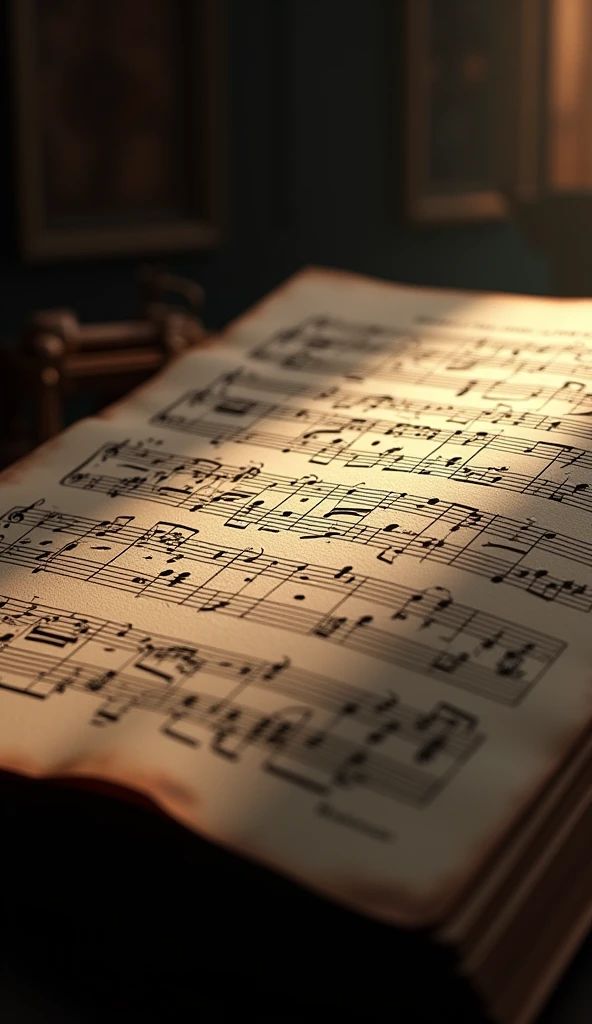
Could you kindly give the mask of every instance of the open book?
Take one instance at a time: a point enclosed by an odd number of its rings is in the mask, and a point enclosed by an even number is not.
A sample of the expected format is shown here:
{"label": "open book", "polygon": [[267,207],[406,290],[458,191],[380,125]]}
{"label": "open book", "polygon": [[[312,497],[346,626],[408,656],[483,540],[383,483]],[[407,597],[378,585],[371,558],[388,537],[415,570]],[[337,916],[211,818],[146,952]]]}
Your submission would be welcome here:
{"label": "open book", "polygon": [[[89,865],[71,831],[63,872],[81,878],[70,905],[86,901],[93,874],[93,913],[124,904],[135,878],[151,874],[143,891],[146,929],[160,906],[185,918],[190,938],[166,934],[201,971],[221,954],[239,987],[247,983],[282,993],[283,1006],[358,1007],[403,1021],[485,1019],[523,1024],[532,1020],[590,924],[592,873],[588,845],[592,827],[592,674],[589,617],[592,600],[592,303],[502,297],[400,287],[314,268],[300,273],[201,351],[185,355],[166,372],[99,417],[84,420],[3,474],[0,489],[0,761],[15,820],[26,801],[51,835],[29,858],[24,880],[40,906],[52,888],[46,869],[70,808],[80,815],[97,787],[112,795],[93,804],[146,831],[134,866],[117,863],[117,829],[110,857]],[[66,883],[53,875],[54,909],[64,906]],[[169,822],[177,870],[164,869]],[[258,923],[266,940],[253,954]]]}

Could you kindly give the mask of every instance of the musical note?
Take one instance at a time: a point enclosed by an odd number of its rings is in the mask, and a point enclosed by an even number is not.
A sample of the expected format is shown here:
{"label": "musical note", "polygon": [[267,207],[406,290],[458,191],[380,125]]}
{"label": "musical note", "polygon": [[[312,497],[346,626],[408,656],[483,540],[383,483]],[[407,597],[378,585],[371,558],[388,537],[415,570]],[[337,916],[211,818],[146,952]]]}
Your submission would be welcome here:
{"label": "musical note", "polygon": [[[574,488],[581,483],[568,471],[573,468],[583,474],[592,468],[592,452],[569,445],[542,441],[535,444],[521,437],[482,431],[451,430],[413,423],[394,423],[390,420],[350,419],[310,411],[309,422],[314,419],[314,428],[289,437],[289,448],[285,430],[264,429],[269,418],[270,428],[298,422],[301,412],[288,405],[271,406],[259,403],[258,428],[232,430],[226,426],[226,438],[237,444],[248,444],[307,456],[310,463],[327,466],[337,461],[352,470],[377,470],[389,473],[407,473],[444,478],[459,482],[551,498],[573,504],[581,503],[581,491]],[[197,420],[189,420],[176,413],[168,426],[204,437],[210,437],[213,427],[205,411]],[[532,462],[532,471],[524,471],[524,457]],[[393,436],[403,442],[394,446],[390,443]],[[157,416],[164,424],[168,414],[164,413]],[[327,442],[323,432],[334,436]],[[544,460],[547,466],[541,466],[539,460]]]}
{"label": "musical note", "polygon": [[[90,721],[96,728],[116,728],[123,717],[139,710],[159,716],[161,733],[171,740],[237,764],[250,748],[262,754],[261,769],[283,781],[325,794],[336,787],[366,786],[388,799],[418,805],[429,803],[484,740],[477,720],[459,707],[441,704],[423,709],[406,704],[395,694],[357,688],[295,667],[286,658],[276,664],[207,646],[192,647],[161,635],[148,637],[133,626],[93,617],[82,621],[74,612],[6,597],[4,601],[16,625],[14,636],[0,650],[0,688],[44,700],[73,691],[99,703],[91,704]],[[36,645],[49,623],[59,637],[69,636],[73,646],[53,645],[47,653],[37,653]],[[101,665],[78,659],[78,648],[89,636],[105,663]],[[368,771],[353,772],[361,764],[369,750]],[[433,743],[429,758],[426,754],[427,742]]]}
{"label": "musical note", "polygon": [[[361,381],[371,379],[403,385],[447,389],[457,398],[476,394],[484,401],[538,402],[540,407],[557,410],[560,415],[592,415],[592,389],[587,390],[592,374],[592,361],[582,343],[541,345],[537,342],[513,341],[465,335],[463,341],[445,331],[399,330],[395,327],[358,323],[326,316],[308,318],[299,324],[276,333],[255,347],[250,354],[254,360],[316,374],[341,374],[345,379]],[[540,383],[547,376],[568,378],[562,385]],[[494,370],[495,379],[474,374]],[[341,398],[342,407],[349,407],[346,398]],[[451,359],[451,341],[454,354]]]}
{"label": "musical note", "polygon": [[85,635],[88,630],[88,622],[84,619],[62,619],[53,615],[49,620],[42,620],[32,628],[28,636],[29,642],[39,643],[64,650],[67,646],[75,644],[79,641],[80,637]]}
{"label": "musical note", "polygon": [[[228,482],[228,492],[219,492],[200,506],[200,513],[224,518],[224,526],[243,531],[251,529],[272,533],[294,532],[300,540],[332,540],[374,548],[378,561],[391,565],[403,557],[455,567],[493,581],[520,588],[527,593],[586,613],[592,609],[592,542],[547,530],[543,524],[527,523],[508,517],[485,512],[476,507],[406,492],[382,490],[362,484],[353,488],[307,475],[298,479],[265,472],[264,466],[249,480],[249,488],[234,489],[232,482],[238,467],[219,463],[219,470]],[[586,484],[553,481],[544,476],[529,484],[529,492],[592,512],[592,492]],[[552,463],[574,463],[577,455],[571,447],[527,444],[530,457],[547,459]],[[94,463],[102,457],[102,448],[87,460]],[[105,494],[112,475],[97,490]],[[563,563],[564,579],[558,576],[558,559]],[[492,480],[499,473],[482,470]],[[69,477],[64,482],[76,487]]]}
{"label": "musical note", "polygon": [[[241,392],[247,390],[252,399],[252,392],[303,398],[315,403],[329,401],[332,409],[359,409],[363,412],[381,409],[418,419],[427,416],[447,422],[470,426],[480,422],[524,427],[545,432],[561,431],[592,440],[592,427],[584,418],[592,414],[592,384],[587,392],[585,383],[570,381],[538,387],[506,381],[503,386],[508,398],[502,398],[502,387],[499,380],[469,380],[430,373],[426,380],[429,385],[449,389],[459,398],[474,393],[485,403],[494,402],[493,407],[446,404],[400,396],[369,394],[365,391],[335,386],[329,389],[315,384],[263,376],[241,368],[234,375],[231,386]],[[189,392],[181,396],[156,417],[165,425],[191,432],[191,426],[204,419],[204,411],[213,408],[213,396],[218,390],[221,378],[200,392]],[[262,415],[270,415],[282,407],[261,399],[253,410],[253,420]],[[526,395],[531,406],[534,397],[538,400],[539,412],[519,410],[508,402],[524,400]],[[311,411],[300,408],[297,418],[310,420]],[[204,423],[193,432],[207,434]],[[405,372],[400,368],[397,372],[397,381]]]}
{"label": "musical note", "polygon": [[[105,524],[72,516],[70,530],[83,538],[73,551],[61,544],[55,558],[44,564],[45,571],[124,591],[142,598],[175,603],[197,612],[222,614],[271,626],[280,623],[286,631],[323,640],[390,663],[402,665],[420,673],[432,672],[436,652],[464,643],[471,654],[448,681],[505,703],[512,703],[537,681],[564,647],[560,641],[456,602],[448,589],[438,585],[419,590],[356,572],[352,564],[337,568],[267,555],[263,549],[220,547],[199,539],[197,530],[161,521],[147,531],[134,526],[129,516],[124,531],[106,553],[88,543]],[[39,508],[29,508],[21,521],[8,527],[19,534],[0,545],[0,559],[35,570],[39,543],[44,539],[46,514]],[[179,573],[167,565],[172,543],[183,556],[185,569]],[[520,672],[508,673],[505,664],[521,651]],[[495,634],[494,649],[473,644]],[[18,544],[24,539],[32,540],[28,547]]]}

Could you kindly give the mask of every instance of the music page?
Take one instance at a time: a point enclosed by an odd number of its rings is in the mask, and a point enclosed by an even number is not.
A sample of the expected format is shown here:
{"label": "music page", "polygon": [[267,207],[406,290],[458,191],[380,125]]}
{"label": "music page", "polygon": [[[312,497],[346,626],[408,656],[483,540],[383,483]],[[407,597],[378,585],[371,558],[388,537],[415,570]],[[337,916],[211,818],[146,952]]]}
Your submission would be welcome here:
{"label": "music page", "polygon": [[2,475],[0,495],[0,767],[36,776],[81,776],[113,781],[147,795],[189,828],[349,906],[397,923],[437,923],[588,729],[591,715],[592,501],[592,304],[405,288],[333,272],[310,270],[297,275],[204,350],[184,355],[164,373],[103,414],[79,423]]}

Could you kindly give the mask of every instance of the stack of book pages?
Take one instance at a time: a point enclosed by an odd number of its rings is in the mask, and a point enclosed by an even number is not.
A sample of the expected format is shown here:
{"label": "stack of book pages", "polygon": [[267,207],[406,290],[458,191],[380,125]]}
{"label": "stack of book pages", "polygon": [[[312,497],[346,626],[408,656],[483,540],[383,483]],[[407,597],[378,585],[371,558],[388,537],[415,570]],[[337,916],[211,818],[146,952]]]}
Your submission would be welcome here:
{"label": "stack of book pages", "polygon": [[471,1021],[523,1024],[533,1021],[589,928],[592,903],[592,641],[592,302],[533,299],[410,288],[314,268],[301,272],[217,337],[102,414],[78,423],[0,477],[0,759],[4,837],[2,854],[9,939],[54,974],[69,968],[105,991],[123,982],[202,1009],[216,997],[228,1013],[271,1019]]}

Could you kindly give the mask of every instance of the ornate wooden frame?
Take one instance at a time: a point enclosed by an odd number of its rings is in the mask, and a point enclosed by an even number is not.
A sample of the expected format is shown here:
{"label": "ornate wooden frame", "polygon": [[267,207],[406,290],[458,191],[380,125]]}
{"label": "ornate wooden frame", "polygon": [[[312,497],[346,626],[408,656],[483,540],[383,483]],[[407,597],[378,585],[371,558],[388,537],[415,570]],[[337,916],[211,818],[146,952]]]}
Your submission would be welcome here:
{"label": "ornate wooden frame", "polygon": [[196,44],[195,56],[190,62],[189,103],[192,124],[201,123],[202,135],[199,141],[187,132],[187,158],[193,169],[190,174],[192,198],[184,215],[167,218],[161,214],[131,219],[129,223],[90,223],[82,217],[80,223],[56,224],[50,221],[44,197],[44,171],[39,80],[36,74],[35,49],[38,0],[12,0],[10,21],[16,139],[16,162],[19,236],[22,255],[29,262],[155,253],[161,254],[210,248],[218,244],[224,229],[226,150],[225,139],[226,105],[224,92],[226,40],[225,0],[168,0],[179,4]]}

